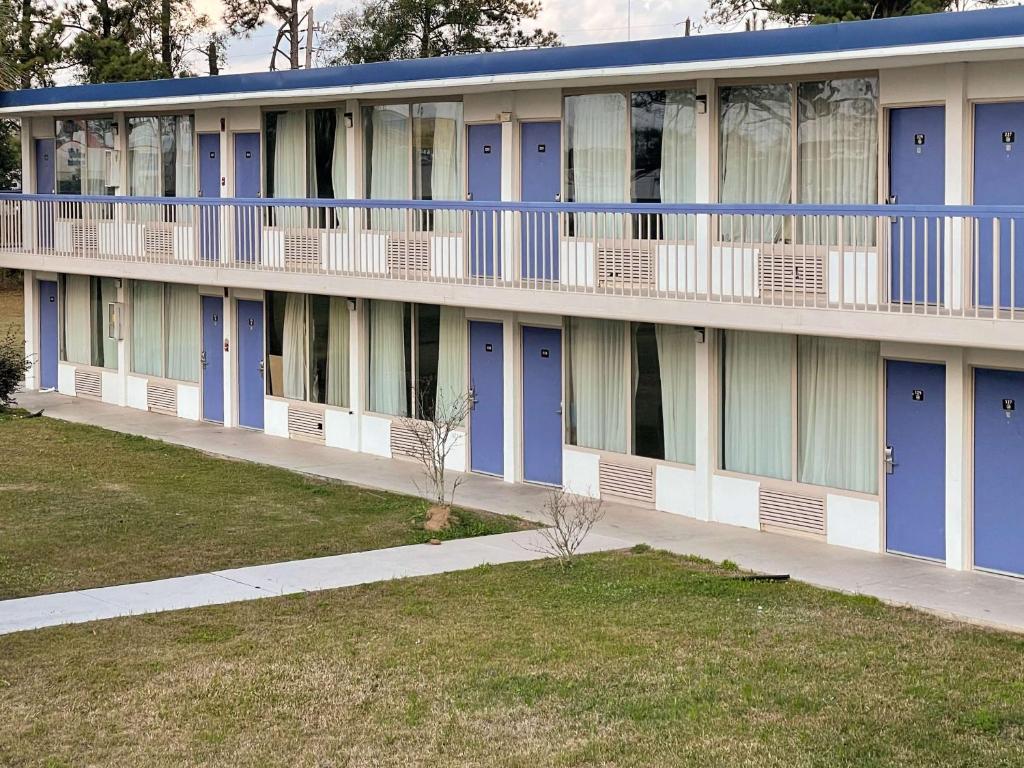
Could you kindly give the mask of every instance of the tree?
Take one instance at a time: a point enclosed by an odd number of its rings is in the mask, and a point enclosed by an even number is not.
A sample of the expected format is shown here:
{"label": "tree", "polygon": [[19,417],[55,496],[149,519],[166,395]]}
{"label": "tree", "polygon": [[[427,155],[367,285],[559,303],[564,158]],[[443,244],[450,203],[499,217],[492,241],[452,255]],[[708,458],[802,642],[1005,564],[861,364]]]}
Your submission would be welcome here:
{"label": "tree", "polygon": [[[967,7],[967,0],[711,0],[705,19],[710,23],[722,26],[730,26],[754,14],[773,22],[779,22],[790,25],[817,24],[963,10]],[[976,0],[977,5],[998,5],[1002,0]]]}
{"label": "tree", "polygon": [[225,0],[223,21],[231,33],[247,36],[264,23],[265,15],[269,13],[279,24],[272,54],[270,70],[276,69],[277,55],[283,40],[287,39],[288,47],[287,59],[290,69],[300,69],[301,35],[300,31],[303,21],[312,24],[312,15],[311,10],[303,14],[299,7],[299,0]]}
{"label": "tree", "polygon": [[523,28],[523,21],[536,19],[541,9],[540,0],[377,0],[365,0],[359,8],[339,13],[330,21],[322,43],[324,64],[332,65],[430,57],[516,48],[556,46],[560,44],[557,34],[539,29],[529,31]]}
{"label": "tree", "polygon": [[7,88],[25,88],[52,86],[54,71],[63,54],[62,45],[63,29],[62,20],[44,0],[0,0],[0,86]]}
{"label": "tree", "polygon": [[0,412],[5,411],[16,404],[13,396],[18,390],[25,375],[31,366],[31,362],[25,355],[25,348],[22,340],[15,332],[13,325],[0,335]]}

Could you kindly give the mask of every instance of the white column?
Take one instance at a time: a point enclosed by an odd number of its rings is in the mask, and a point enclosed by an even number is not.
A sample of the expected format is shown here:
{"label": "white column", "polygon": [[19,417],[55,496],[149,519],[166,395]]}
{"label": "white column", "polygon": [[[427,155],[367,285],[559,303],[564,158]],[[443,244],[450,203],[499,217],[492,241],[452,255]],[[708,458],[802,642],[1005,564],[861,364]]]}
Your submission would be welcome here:
{"label": "white column", "polygon": [[970,443],[966,433],[967,420],[964,413],[969,405],[968,392],[969,368],[965,365],[963,349],[949,350],[946,359],[946,398],[945,428],[946,432],[945,489],[946,564],[949,569],[966,570],[971,565],[970,544],[970,522],[965,495],[968,491],[964,478],[968,476],[966,470],[969,460]]}
{"label": "white column", "polygon": [[[35,193],[37,189],[36,183],[34,122],[32,118],[21,118],[21,146],[22,188],[25,193]],[[22,220],[22,242],[26,252],[31,252],[35,245],[37,229],[36,224],[37,204],[24,203],[24,208]]]}
{"label": "white column", "polygon": [[[23,270],[24,308],[24,333],[25,355],[32,362],[25,375],[25,390],[31,390],[39,389],[38,379],[39,347],[37,330],[38,326],[38,293],[34,273],[30,270]],[[1,334],[5,329],[0,329]]]}
{"label": "white column", "polygon": [[705,329],[705,342],[696,344],[696,383],[695,387],[696,417],[695,425],[696,437],[694,514],[697,519],[711,520],[712,481],[715,464],[717,441],[717,428],[715,387],[717,379],[715,367],[717,342],[716,333],[713,329]]}
{"label": "white column", "polygon": [[[706,107],[705,114],[696,114],[696,174],[695,195],[697,203],[710,203],[717,200],[717,139],[714,133],[718,123],[714,118],[717,108],[715,81],[711,79],[701,79],[697,81],[696,90],[699,99],[703,98]],[[711,217],[706,215],[697,216],[695,231],[695,259],[706,264],[706,274],[711,275]],[[698,268],[697,275],[702,271]],[[697,288],[695,283],[693,290]]]}
{"label": "white column", "polygon": [[129,340],[132,321],[129,298],[130,282],[122,278],[117,278],[118,288],[115,298],[121,307],[121,319],[120,338],[117,342],[117,377],[118,381],[117,394],[117,404],[124,407],[128,401],[128,376],[130,371]]}
{"label": "white column", "polygon": [[517,415],[520,411],[519,363],[516,352],[518,347],[517,334],[517,326],[514,315],[510,314],[504,318],[502,325],[503,355],[503,397],[504,403],[503,428],[503,455],[504,459],[503,478],[506,482],[514,483],[521,474],[520,459],[521,454],[519,422]]}
{"label": "white column", "polygon": [[[968,171],[971,148],[968,144],[970,133],[969,128],[970,108],[967,98],[967,69],[964,63],[946,64],[945,129],[945,186],[944,201],[946,205],[964,205],[970,200],[969,177]],[[965,240],[963,222],[959,218],[946,221],[945,234],[950,246],[944,249],[944,264],[946,293],[945,302],[949,308],[958,309],[962,308],[965,288],[964,273]]]}
{"label": "white column", "polygon": [[[506,202],[516,201],[516,177],[514,161],[515,151],[515,138],[518,131],[519,122],[513,118],[501,122],[501,201]],[[515,252],[516,238],[515,213],[510,211],[501,214],[501,252],[502,274],[508,278],[515,276]]]}
{"label": "white column", "polygon": [[356,308],[350,316],[350,403],[349,407],[357,423],[356,443],[358,451],[363,451],[363,416],[366,410],[366,386],[368,370],[367,349],[368,299],[356,299]]}
{"label": "white column", "polygon": [[222,327],[225,353],[223,363],[223,422],[225,427],[233,427],[237,425],[236,410],[235,367],[236,369],[235,331],[237,323],[236,318],[235,300],[233,296],[228,296],[224,298],[223,309],[223,320]]}

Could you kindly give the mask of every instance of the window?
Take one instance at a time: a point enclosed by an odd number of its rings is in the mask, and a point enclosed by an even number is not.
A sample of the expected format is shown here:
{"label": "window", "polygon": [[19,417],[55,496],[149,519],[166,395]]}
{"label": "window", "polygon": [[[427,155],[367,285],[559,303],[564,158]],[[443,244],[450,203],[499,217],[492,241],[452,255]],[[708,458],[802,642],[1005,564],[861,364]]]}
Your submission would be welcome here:
{"label": "window", "polygon": [[693,463],[695,459],[695,373],[696,353],[693,329],[685,326],[633,324],[610,320],[570,318],[566,334],[568,357],[567,378],[568,442],[577,446],[681,463]]}
{"label": "window", "polygon": [[115,278],[102,278],[77,275],[68,275],[63,278],[61,292],[62,302],[61,323],[62,359],[68,362],[114,369],[118,368],[118,354],[117,341],[109,338],[107,334],[107,307],[118,300]]}
{"label": "window", "polygon": [[58,194],[73,195],[111,195],[118,182],[112,175],[112,157],[117,148],[113,119],[99,119],[77,120],[72,119],[56,121],[55,140],[55,159],[56,189]]}
{"label": "window", "polygon": [[873,494],[877,492],[877,471],[879,346],[877,342],[735,331],[725,331],[723,361],[723,465],[726,470]]}
{"label": "window", "polygon": [[131,355],[133,372],[173,380],[198,383],[200,378],[200,298],[197,287],[192,285],[167,284],[145,281],[135,281],[132,286],[132,312]]}
{"label": "window", "polygon": [[128,118],[129,139],[128,144],[130,191],[131,196],[162,197],[191,197],[196,194],[195,173],[195,155],[192,117],[188,115],[167,115],[163,116],[133,117]]}
{"label": "window", "polygon": [[266,353],[268,365],[267,395],[346,408],[349,401],[349,344],[350,322],[347,298],[276,292],[268,292],[266,297],[267,327]]}
{"label": "window", "polygon": [[369,409],[374,412],[396,416],[433,419],[437,408],[454,405],[466,392],[466,355],[467,343],[465,313],[461,308],[430,305],[416,305],[374,300],[369,302]]}

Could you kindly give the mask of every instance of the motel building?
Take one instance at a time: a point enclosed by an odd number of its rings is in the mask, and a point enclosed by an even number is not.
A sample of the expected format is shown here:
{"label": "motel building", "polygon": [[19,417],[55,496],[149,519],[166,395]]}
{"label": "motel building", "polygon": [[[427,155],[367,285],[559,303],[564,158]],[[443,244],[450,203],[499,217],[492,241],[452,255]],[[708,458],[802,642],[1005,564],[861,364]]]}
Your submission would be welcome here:
{"label": "motel building", "polygon": [[454,469],[616,500],[702,520],[813,538],[830,545],[935,561],[936,566],[1024,577],[1024,7],[823,26],[464,56],[310,70],[19,91],[0,94],[0,115],[21,120],[24,194],[0,194],[0,266],[24,269],[27,349],[34,362],[26,386],[266,434],[359,452],[409,461],[410,419],[428,417],[441,399],[472,390],[473,406],[450,457]]}

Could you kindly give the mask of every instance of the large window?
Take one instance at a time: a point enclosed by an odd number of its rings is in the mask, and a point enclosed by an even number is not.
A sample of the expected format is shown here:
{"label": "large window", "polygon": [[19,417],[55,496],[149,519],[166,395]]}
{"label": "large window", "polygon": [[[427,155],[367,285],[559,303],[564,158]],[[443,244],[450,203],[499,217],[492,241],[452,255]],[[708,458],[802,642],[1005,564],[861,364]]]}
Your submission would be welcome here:
{"label": "large window", "polygon": [[195,285],[167,284],[136,280],[132,285],[132,318],[131,347],[132,372],[186,382],[198,382],[200,378],[200,296]]}
{"label": "large window", "polygon": [[[371,106],[363,109],[365,198],[380,200],[462,200],[464,196],[462,161],[463,109],[460,101]],[[459,232],[461,218],[456,212],[419,211],[408,225],[405,211],[376,209],[370,212],[371,228],[401,232],[406,226],[443,233]]]}
{"label": "large window", "polygon": [[113,158],[116,151],[116,139],[113,120],[105,118],[82,120],[69,119],[55,121],[55,157],[56,190],[58,194],[71,195],[111,195],[119,182],[114,176],[115,165]]}
{"label": "large window", "polygon": [[726,470],[874,494],[878,489],[877,472],[879,344],[871,341],[792,336],[727,330],[724,335],[723,374],[723,465]]}
{"label": "large window", "polygon": [[162,116],[130,117],[128,123],[129,188],[131,196],[162,197],[192,197],[196,195],[195,169],[196,165],[192,117],[188,115],[166,115]]}
{"label": "large window", "polygon": [[77,275],[68,275],[63,278],[61,294],[62,300],[61,325],[62,359],[68,362],[114,369],[118,367],[117,341],[107,337],[107,306],[117,301],[116,282],[114,278],[102,278]]}
{"label": "large window", "polygon": [[269,292],[266,298],[267,326],[267,358],[268,364],[267,391],[268,395],[341,407],[349,406],[349,377],[350,319],[347,298],[275,292]]}
{"label": "large window", "polygon": [[444,306],[404,304],[397,302],[373,300],[369,304],[369,411],[402,417],[433,418],[438,404],[451,405],[466,394],[466,357],[467,341],[464,309]]}
{"label": "large window", "polygon": [[569,362],[567,370],[568,440],[571,445],[681,463],[692,463],[695,459],[695,341],[691,327],[647,324],[631,324],[611,320],[572,318],[567,325],[566,340]]}

